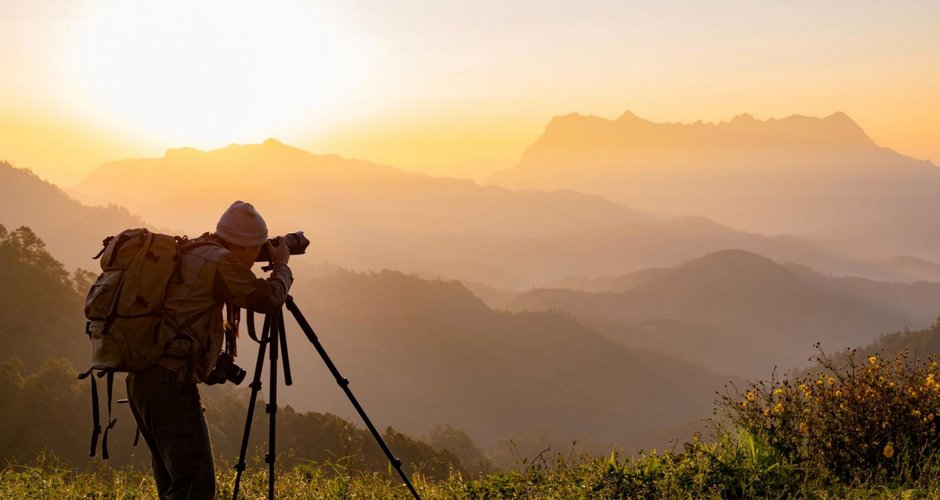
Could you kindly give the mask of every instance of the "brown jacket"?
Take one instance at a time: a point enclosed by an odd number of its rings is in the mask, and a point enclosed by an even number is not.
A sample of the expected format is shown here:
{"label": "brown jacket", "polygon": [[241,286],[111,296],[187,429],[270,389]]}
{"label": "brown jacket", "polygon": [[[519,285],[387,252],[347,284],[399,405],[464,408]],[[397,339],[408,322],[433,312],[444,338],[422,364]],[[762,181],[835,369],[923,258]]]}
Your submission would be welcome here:
{"label": "brown jacket", "polygon": [[[202,382],[215,365],[222,348],[224,338],[222,313],[224,303],[262,313],[270,313],[279,309],[287,297],[289,288],[293,280],[291,270],[285,265],[275,265],[268,279],[256,278],[251,269],[229,252],[213,234],[197,239],[206,243],[183,249],[180,268],[182,282],[170,281],[165,302],[165,320],[162,328],[191,324],[186,330],[195,341],[195,353],[192,382]],[[190,341],[183,338],[177,338],[169,343],[159,364],[174,371],[185,368],[191,358]]]}

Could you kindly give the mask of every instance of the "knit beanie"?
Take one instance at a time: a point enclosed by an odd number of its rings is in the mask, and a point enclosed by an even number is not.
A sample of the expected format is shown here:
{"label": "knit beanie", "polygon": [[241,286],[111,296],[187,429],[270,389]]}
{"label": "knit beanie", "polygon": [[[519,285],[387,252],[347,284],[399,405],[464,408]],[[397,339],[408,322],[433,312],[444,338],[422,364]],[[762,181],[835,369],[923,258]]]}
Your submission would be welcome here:
{"label": "knit beanie", "polygon": [[250,203],[239,200],[234,202],[225,212],[220,219],[216,228],[216,234],[226,242],[243,247],[261,246],[268,240],[268,232],[266,223],[262,217]]}

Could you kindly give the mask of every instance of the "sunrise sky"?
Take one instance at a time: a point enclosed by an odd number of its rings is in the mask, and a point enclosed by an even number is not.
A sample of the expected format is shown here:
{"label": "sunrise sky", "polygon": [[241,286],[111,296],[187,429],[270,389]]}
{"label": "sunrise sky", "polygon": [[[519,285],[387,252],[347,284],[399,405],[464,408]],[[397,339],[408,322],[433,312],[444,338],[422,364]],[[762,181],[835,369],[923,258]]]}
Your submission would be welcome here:
{"label": "sunrise sky", "polygon": [[273,138],[318,153],[331,153],[439,174],[479,177],[514,164],[552,116],[576,112],[615,118],[627,110],[654,121],[724,121],[745,111],[761,119],[799,114],[822,116],[844,110],[879,143],[909,155],[940,162],[940,1],[648,1],[599,2],[513,1],[277,2],[164,0],[159,2],[68,0],[0,0],[0,157],[33,171],[68,187],[103,160],[161,155],[166,148],[188,146],[206,149]]}

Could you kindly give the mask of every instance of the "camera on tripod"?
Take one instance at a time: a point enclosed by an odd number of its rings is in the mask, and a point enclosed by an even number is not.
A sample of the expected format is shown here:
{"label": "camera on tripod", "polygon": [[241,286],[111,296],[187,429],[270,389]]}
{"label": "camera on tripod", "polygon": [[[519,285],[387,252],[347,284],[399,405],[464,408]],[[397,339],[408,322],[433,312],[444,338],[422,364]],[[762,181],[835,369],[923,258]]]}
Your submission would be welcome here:
{"label": "camera on tripod", "polygon": [[[310,242],[304,235],[302,230],[286,234],[279,238],[273,238],[268,240],[274,247],[278,246],[282,240],[286,244],[290,254],[295,255],[304,254],[306,249]],[[258,262],[265,262],[270,260],[270,255],[268,254],[267,245],[261,247],[261,251],[255,261]]]}
{"label": "camera on tripod", "polygon": [[241,384],[246,376],[246,371],[234,363],[234,358],[227,352],[221,353],[215,366],[204,381],[207,385],[222,384],[227,382],[231,382],[236,385]]}

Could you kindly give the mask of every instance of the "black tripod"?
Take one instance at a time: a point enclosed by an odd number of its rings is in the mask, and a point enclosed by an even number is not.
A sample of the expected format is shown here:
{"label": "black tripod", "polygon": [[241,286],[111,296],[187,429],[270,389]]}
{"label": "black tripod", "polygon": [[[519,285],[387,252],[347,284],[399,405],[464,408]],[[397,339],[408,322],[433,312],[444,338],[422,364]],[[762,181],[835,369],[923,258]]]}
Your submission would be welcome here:
{"label": "black tripod", "polygon": [[[237,500],[241,476],[246,467],[245,461],[251,427],[257,396],[261,389],[261,376],[266,348],[270,343],[269,358],[269,398],[266,408],[269,418],[268,452],[264,458],[269,467],[268,480],[268,499],[274,499],[275,469],[275,450],[277,395],[278,353],[283,353],[284,380],[286,385],[292,385],[284,322],[283,309],[274,313],[265,315],[261,339],[256,337],[253,313],[248,311],[248,331],[251,338],[259,343],[259,347],[253,380],[249,386],[252,390],[249,402],[245,427],[238,462],[235,466],[236,474],[233,492],[233,500]],[[308,339],[318,352],[339,385],[343,390],[386,455],[415,499],[420,500],[419,496],[408,477],[402,469],[400,460],[394,456],[349,388],[349,381],[342,376],[320,343],[315,333],[294,302],[292,297],[288,296],[285,304]]]}

